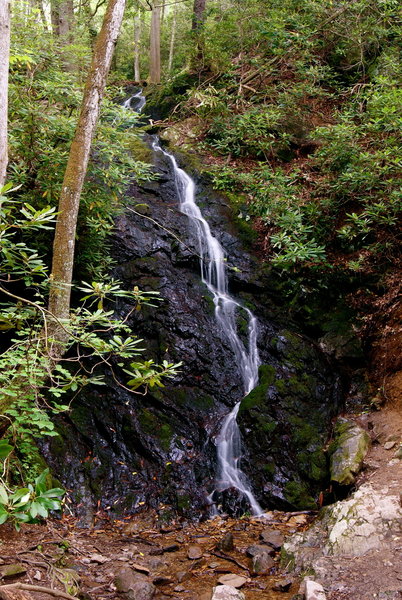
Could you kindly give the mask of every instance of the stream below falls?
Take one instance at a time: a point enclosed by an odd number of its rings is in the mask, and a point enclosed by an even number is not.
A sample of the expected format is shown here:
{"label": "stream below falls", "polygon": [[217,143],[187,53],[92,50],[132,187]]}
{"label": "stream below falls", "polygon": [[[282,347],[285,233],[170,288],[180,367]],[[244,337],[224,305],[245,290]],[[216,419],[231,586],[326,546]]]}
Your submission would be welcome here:
{"label": "stream below falls", "polygon": [[[240,240],[228,202],[211,189],[207,180],[191,167],[182,168],[183,158],[166,150],[156,136],[148,136],[149,154],[159,179],[139,186],[134,183],[127,192],[127,212],[117,217],[111,252],[116,265],[113,275],[130,288],[158,290],[163,300],[159,308],[145,307],[128,320],[133,332],[146,341],[147,355],[157,361],[183,362],[180,374],[163,389],[151,390],[144,396],[132,394],[117,385],[110,373],[106,373],[107,387],[82,389],[70,413],[59,417],[57,425],[60,437],[44,442],[43,451],[55,473],[69,490],[84,520],[90,521],[95,505],[118,514],[152,508],[164,518],[175,515],[196,518],[222,512],[238,515],[248,512],[257,515],[270,508],[311,508],[328,480],[328,467],[323,449],[331,422],[342,401],[340,379],[333,366],[317,346],[292,329],[275,302],[269,279],[258,261],[246,251]],[[142,111],[146,102],[140,89],[126,101],[125,108]],[[116,305],[116,312],[123,317],[130,309],[122,297]]]}

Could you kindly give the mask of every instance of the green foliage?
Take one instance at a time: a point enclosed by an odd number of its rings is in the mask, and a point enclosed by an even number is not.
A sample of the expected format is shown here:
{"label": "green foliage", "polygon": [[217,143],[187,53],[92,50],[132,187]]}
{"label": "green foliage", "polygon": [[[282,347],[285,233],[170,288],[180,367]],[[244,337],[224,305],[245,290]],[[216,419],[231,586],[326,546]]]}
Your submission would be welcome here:
{"label": "green foliage", "polygon": [[22,523],[36,523],[41,519],[46,519],[49,515],[49,511],[57,511],[61,510],[61,500],[65,493],[64,489],[56,488],[49,488],[47,484],[49,477],[49,471],[47,468],[42,474],[35,479],[34,485],[28,483],[28,487],[18,488],[11,491],[2,483],[0,483],[0,525],[10,520],[19,532]]}

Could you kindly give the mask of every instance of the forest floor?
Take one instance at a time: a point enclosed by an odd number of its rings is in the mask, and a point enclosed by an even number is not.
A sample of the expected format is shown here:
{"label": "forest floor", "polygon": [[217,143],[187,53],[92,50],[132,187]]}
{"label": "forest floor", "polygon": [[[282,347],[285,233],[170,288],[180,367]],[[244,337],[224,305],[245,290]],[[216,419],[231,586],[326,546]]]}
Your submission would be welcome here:
{"label": "forest floor", "polygon": [[[306,528],[315,517],[311,514],[271,511],[266,519],[246,518],[237,519],[217,518],[201,523],[174,523],[168,526],[158,526],[155,516],[149,512],[139,516],[113,521],[99,511],[92,529],[80,529],[74,517],[65,515],[61,520],[50,520],[44,525],[24,525],[19,534],[8,523],[0,528],[0,571],[3,585],[19,582],[38,587],[24,592],[17,600],[45,600],[50,596],[40,591],[39,587],[49,587],[75,595],[79,590],[82,600],[116,600],[126,596],[118,593],[116,586],[119,575],[123,586],[132,581],[153,583],[156,589],[155,598],[159,600],[210,600],[213,588],[222,576],[231,574],[242,577],[241,586],[247,600],[265,599],[270,600],[290,600],[299,590],[300,580],[281,572],[278,551],[271,551],[273,563],[266,574],[253,575],[246,549],[252,544],[264,544],[261,533],[273,529],[286,536]],[[372,551],[360,557],[343,557],[331,560],[331,581],[328,581],[327,600],[365,600],[389,597],[380,595],[383,589],[399,589],[402,598],[402,539],[394,536],[387,552]],[[402,460],[391,459],[402,438],[402,402],[396,397],[380,410],[367,414],[353,416],[372,433],[373,443],[357,483],[358,486],[368,481],[377,489],[387,487],[391,493],[402,488]],[[222,541],[229,532],[233,535],[234,549],[222,549]],[[17,565],[21,572],[13,576],[5,575],[10,565]],[[391,449],[388,442],[395,442]]]}

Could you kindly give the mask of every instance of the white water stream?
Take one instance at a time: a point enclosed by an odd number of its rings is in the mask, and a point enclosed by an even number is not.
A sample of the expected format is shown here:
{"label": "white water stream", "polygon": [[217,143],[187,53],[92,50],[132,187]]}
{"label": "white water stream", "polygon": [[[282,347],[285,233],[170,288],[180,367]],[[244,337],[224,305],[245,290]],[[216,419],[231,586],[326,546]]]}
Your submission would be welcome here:
{"label": "white water stream", "polygon": [[[259,358],[257,345],[258,323],[251,311],[240,304],[229,293],[224,250],[219,242],[213,235],[196,202],[195,183],[187,173],[179,167],[174,156],[161,147],[156,135],[151,145],[154,152],[161,152],[171,163],[181,211],[188,216],[196,231],[202,279],[212,294],[215,306],[215,315],[220,327],[229,341],[234,353],[236,362],[242,377],[244,395],[248,394],[258,383],[258,374]],[[217,487],[208,498],[212,505],[214,492],[220,492],[229,488],[235,488],[248,499],[252,515],[259,515],[263,512],[252,492],[246,477],[239,467],[239,461],[241,457],[241,443],[240,432],[236,420],[240,405],[240,400],[223,421],[221,429],[215,441],[217,449],[218,475]],[[241,312],[248,319],[248,338],[245,346],[239,335],[236,317]],[[139,112],[145,104],[145,99],[140,92],[127,100],[124,106],[130,107],[134,98],[138,99],[137,105],[132,107]]]}

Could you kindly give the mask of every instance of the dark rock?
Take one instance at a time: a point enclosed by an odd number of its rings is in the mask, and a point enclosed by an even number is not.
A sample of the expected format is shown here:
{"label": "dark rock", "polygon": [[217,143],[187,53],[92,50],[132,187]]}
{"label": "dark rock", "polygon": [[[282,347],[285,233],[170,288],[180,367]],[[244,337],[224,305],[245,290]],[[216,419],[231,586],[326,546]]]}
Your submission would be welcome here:
{"label": "dark rock", "polygon": [[229,532],[228,531],[218,545],[218,549],[219,549],[225,552],[230,552],[234,550],[234,541],[233,534]]}
{"label": "dark rock", "polygon": [[275,562],[271,556],[267,553],[258,554],[251,559],[251,567],[250,572],[252,576],[269,574],[271,570],[275,565]]}
{"label": "dark rock", "polygon": [[156,575],[152,580],[155,585],[166,585],[170,584],[174,582],[174,579],[171,577],[163,575]]}
{"label": "dark rock", "polygon": [[[149,390],[146,397],[131,394],[117,385],[110,373],[106,372],[106,387],[85,386],[76,399],[71,412],[56,419],[60,437],[44,440],[42,448],[53,471],[66,487],[74,489],[85,520],[90,506],[101,500],[102,506],[112,506],[117,513],[146,506],[159,512],[163,522],[174,513],[192,518],[206,515],[210,509],[205,499],[215,486],[216,468],[216,448],[213,442],[225,414],[242,398],[242,380],[230,343],[215,319],[213,300],[199,273],[198,246],[187,216],[180,212],[170,163],[162,155],[155,155],[155,167],[161,178],[141,187],[135,184],[127,191],[128,203],[148,205],[135,213],[128,211],[117,218],[112,241],[112,257],[116,265],[113,275],[122,281],[125,289],[158,290],[163,301],[157,309],[143,305],[140,311],[132,311],[132,303],[121,297],[113,306],[117,316],[128,316],[127,324],[134,333],[145,340],[147,360],[183,362],[180,374],[163,388]],[[267,297],[272,293],[268,277],[262,275],[256,259],[246,252],[238,236],[227,201],[209,189],[202,176],[195,174],[198,202],[208,223],[226,251],[230,289],[242,301],[253,307],[259,322],[259,348],[261,359],[275,372],[269,385],[263,375],[255,396],[249,395],[242,405],[240,423],[246,448],[242,466],[258,493],[262,506],[293,507],[310,507],[327,474],[325,462],[321,451],[331,417],[335,413],[338,401],[336,376],[332,367],[309,341],[288,332],[282,332],[272,319],[279,311]],[[222,512],[240,516],[249,510],[248,500],[233,490],[224,490],[213,500]],[[245,318],[238,311],[239,330],[246,340]],[[126,375],[114,364],[114,372],[125,383]]]}
{"label": "dark rock", "polygon": [[175,552],[179,550],[180,548],[181,547],[177,544],[174,543],[163,547],[163,552],[165,553]]}
{"label": "dark rock", "polygon": [[265,545],[258,545],[254,544],[256,545],[251,545],[247,547],[246,552],[247,556],[252,557],[256,556],[259,554],[266,553],[270,555],[271,556],[275,555],[276,552],[274,548],[269,548]]}
{"label": "dark rock", "polygon": [[266,544],[270,545],[274,550],[278,551],[282,547],[284,540],[284,535],[280,531],[271,529],[264,529],[260,535],[260,539]]}
{"label": "dark rock", "polygon": [[164,551],[162,547],[157,547],[155,548],[151,548],[149,551],[149,555],[154,556],[163,555]]}
{"label": "dark rock", "polygon": [[268,504],[284,509],[317,509],[316,499],[320,491],[326,487],[328,478],[328,467],[324,448],[333,417],[337,414],[342,397],[339,379],[332,366],[319,350],[302,337],[283,330],[270,343],[271,349],[279,359],[280,365],[263,365],[260,369],[260,384],[244,398],[240,406],[238,421],[248,452],[242,461],[242,468],[252,482],[257,498],[263,507]]}

